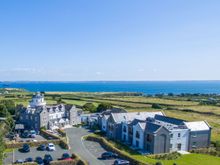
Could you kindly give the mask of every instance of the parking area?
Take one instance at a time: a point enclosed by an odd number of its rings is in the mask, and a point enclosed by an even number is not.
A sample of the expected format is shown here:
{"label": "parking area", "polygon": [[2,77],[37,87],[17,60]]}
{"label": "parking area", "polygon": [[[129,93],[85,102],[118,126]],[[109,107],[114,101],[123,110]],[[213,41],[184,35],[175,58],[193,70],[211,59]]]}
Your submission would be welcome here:
{"label": "parking area", "polygon": [[30,157],[34,159],[34,161],[36,157],[41,157],[43,158],[45,154],[50,154],[53,158],[53,160],[57,160],[61,158],[63,153],[67,153],[71,154],[72,153],[68,150],[66,150],[62,149],[59,145],[56,145],[56,151],[39,151],[38,152],[37,147],[30,148],[30,152],[24,153],[21,152],[17,149],[13,151],[15,152],[8,153],[6,159],[5,157],[4,164],[7,165],[12,164],[14,162],[19,159],[25,160],[25,159]]}
{"label": "parking area", "polygon": [[96,142],[88,141],[84,140],[83,142],[87,150],[88,148],[89,152],[93,154],[96,158],[100,160],[106,165],[113,165],[115,160],[116,159],[112,159],[106,160],[101,159],[101,155],[105,152],[107,151],[100,145],[100,144]]}
{"label": "parking area", "polygon": [[33,138],[27,138],[17,137],[17,141],[21,142],[25,142],[38,141],[42,141],[47,140],[45,138],[40,135],[37,135]]}

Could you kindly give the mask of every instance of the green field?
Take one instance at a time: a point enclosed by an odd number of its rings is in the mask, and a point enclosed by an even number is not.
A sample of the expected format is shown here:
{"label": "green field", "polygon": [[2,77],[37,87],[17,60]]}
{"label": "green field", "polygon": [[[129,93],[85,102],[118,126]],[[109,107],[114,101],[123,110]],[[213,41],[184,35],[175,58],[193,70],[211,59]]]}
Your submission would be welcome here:
{"label": "green field", "polygon": [[[162,111],[168,116],[174,117],[190,121],[207,120],[213,129],[212,130],[212,141],[214,142],[220,139],[220,96],[215,99],[219,102],[215,105],[201,105],[200,102],[202,100],[209,99],[205,96],[185,97],[176,97],[168,96],[160,98],[158,97],[132,96],[125,96],[119,93],[96,93],[62,92],[49,92],[45,94],[45,99],[48,104],[56,104],[60,98],[64,103],[78,105],[76,106],[81,107],[87,103],[93,103],[97,107],[101,103],[111,103],[113,106],[123,108],[129,111]],[[187,155],[184,155],[176,160],[165,160],[161,161],[165,165],[173,165],[173,163],[177,163],[179,165],[208,165],[206,164],[219,165],[220,163],[220,158],[212,156],[207,155],[195,154],[191,154]],[[26,92],[16,92],[14,93],[10,93],[6,95],[1,95],[0,100],[13,100],[17,105],[22,104],[26,106],[31,99],[32,93]],[[145,162],[153,163],[157,162],[157,160],[144,156],[138,154],[130,153],[134,158],[141,160]],[[156,109],[152,108],[152,104],[156,104],[155,103],[160,105],[162,109]]]}
{"label": "green field", "polygon": [[[168,96],[160,98],[158,97],[131,96],[124,96],[124,93],[96,93],[74,92],[47,92],[45,98],[48,104],[53,104],[57,103],[57,98],[62,98],[62,101],[68,104],[72,104],[76,105],[80,107],[89,102],[93,103],[96,107],[100,103],[110,103],[114,106],[123,108],[129,111],[162,111],[168,116],[174,117],[182,119],[189,121],[206,120],[212,127],[212,141],[220,140],[220,96],[215,96],[218,101],[219,101],[217,105],[201,105],[200,101],[208,98],[205,96],[200,96],[182,97]],[[9,99],[14,100],[16,104],[20,104],[27,105],[31,98],[32,93],[26,92],[17,92],[17,91],[4,96],[0,96],[0,100]],[[155,103],[161,105],[162,109],[153,109],[151,105]]]}

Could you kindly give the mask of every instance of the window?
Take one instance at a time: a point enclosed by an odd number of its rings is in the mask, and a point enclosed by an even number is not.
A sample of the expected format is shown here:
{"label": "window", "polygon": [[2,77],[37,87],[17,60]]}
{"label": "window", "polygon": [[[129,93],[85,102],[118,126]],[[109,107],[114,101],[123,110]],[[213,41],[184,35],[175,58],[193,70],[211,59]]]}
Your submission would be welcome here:
{"label": "window", "polygon": [[126,126],[123,127],[123,132],[126,132]]}
{"label": "window", "polygon": [[182,134],[178,133],[178,137],[182,136],[180,135]]}
{"label": "window", "polygon": [[128,132],[129,130],[129,134],[132,134],[133,132],[132,128],[130,126]]}
{"label": "window", "polygon": [[197,136],[196,132],[195,134],[194,132],[192,135],[193,138],[196,138]]}
{"label": "window", "polygon": [[170,134],[170,138],[173,138],[173,134]]}
{"label": "window", "polygon": [[193,148],[196,148],[196,142],[193,142],[192,145]]}
{"label": "window", "polygon": [[137,130],[136,133],[136,138],[140,138],[140,134]]}
{"label": "window", "polygon": [[152,139],[151,138],[150,134],[147,134],[147,141],[150,142],[151,142]]}
{"label": "window", "polygon": [[171,145],[170,143],[170,150],[173,146],[172,143]]}
{"label": "window", "polygon": [[181,150],[181,143],[178,143],[177,145],[177,149],[180,150]]}

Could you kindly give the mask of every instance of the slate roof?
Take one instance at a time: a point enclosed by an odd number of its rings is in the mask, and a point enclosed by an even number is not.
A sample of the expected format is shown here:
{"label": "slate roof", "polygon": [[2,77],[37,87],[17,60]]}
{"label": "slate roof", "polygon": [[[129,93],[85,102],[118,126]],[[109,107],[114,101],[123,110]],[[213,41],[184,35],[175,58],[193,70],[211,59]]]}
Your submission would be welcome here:
{"label": "slate roof", "polygon": [[163,113],[159,111],[160,112],[138,112],[122,113],[111,113],[111,114],[113,118],[116,123],[127,122],[129,122],[130,120],[130,122],[135,119],[143,120],[147,120],[145,119],[149,117],[154,117],[156,114],[161,115],[163,115]]}
{"label": "slate roof", "polygon": [[176,125],[184,125],[182,124],[186,121],[183,120],[174,118],[161,115],[155,115],[155,119],[158,120],[169,123]]}
{"label": "slate roof", "polygon": [[108,109],[102,112],[101,115],[110,115],[112,113],[126,113],[127,111],[123,109],[119,108],[111,108],[113,109]]}
{"label": "slate roof", "polygon": [[148,132],[154,133],[158,131],[162,126],[151,122],[146,122],[145,130]]}
{"label": "slate roof", "polygon": [[135,119],[128,124],[131,126],[136,125],[138,123],[145,123],[146,120]]}

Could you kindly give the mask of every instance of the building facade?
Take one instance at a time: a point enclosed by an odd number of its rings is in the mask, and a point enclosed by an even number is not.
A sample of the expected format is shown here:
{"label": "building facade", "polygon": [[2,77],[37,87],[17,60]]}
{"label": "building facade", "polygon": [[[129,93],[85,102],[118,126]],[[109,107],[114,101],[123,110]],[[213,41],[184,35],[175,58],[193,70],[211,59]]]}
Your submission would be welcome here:
{"label": "building facade", "polygon": [[57,129],[79,124],[81,123],[81,117],[80,119],[81,110],[77,108],[73,105],[66,105],[62,104],[54,105],[47,105],[43,95],[39,93],[35,94],[37,95],[33,95],[32,99],[27,107],[21,107],[18,114],[19,123],[24,124],[26,130],[27,129],[32,129],[37,131],[37,133],[40,129],[40,128],[44,127],[47,129]]}
{"label": "building facade", "polygon": [[183,120],[178,119],[165,116],[162,112],[151,112],[135,113],[112,113],[107,119],[105,118],[107,124],[106,133],[107,137],[121,142],[126,144],[131,147],[144,153],[155,154],[171,152],[180,151],[189,151],[193,149],[202,148],[208,147],[210,145],[211,129],[207,122],[203,121],[193,122],[187,122]]}

